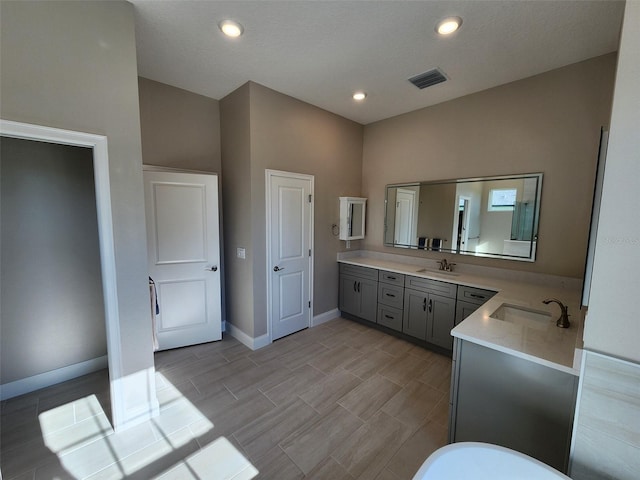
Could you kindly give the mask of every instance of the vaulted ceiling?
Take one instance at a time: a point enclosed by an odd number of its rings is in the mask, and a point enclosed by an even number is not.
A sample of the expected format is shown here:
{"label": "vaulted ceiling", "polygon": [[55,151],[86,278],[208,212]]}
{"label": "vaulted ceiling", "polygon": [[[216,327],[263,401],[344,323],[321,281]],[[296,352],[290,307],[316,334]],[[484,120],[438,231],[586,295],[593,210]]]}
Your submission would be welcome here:
{"label": "vaulted ceiling", "polygon": [[[178,1],[132,0],[135,12],[139,75],[219,100],[250,80],[358,122],[366,124],[513,81],[617,50],[624,2],[615,0],[595,1],[528,0],[418,1],[393,0],[385,1]],[[437,67],[444,71],[447,81],[422,90],[410,83],[407,78]],[[437,21],[447,16],[458,16],[464,21],[458,31],[446,37],[436,34]],[[226,38],[219,30],[218,22],[231,18],[244,26],[244,35],[235,39]],[[351,98],[355,90],[365,91],[368,97],[361,103]]]}

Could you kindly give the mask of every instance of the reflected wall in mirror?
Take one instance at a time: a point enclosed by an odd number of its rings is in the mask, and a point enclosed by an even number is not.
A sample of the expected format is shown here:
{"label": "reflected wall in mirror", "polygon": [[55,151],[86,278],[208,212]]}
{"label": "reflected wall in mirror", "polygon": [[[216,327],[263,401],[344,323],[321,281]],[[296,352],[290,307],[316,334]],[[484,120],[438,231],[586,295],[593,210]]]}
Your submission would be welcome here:
{"label": "reflected wall in mirror", "polygon": [[386,246],[427,250],[526,261],[535,261],[543,173],[437,181],[421,182],[390,185],[386,186],[384,241]]}

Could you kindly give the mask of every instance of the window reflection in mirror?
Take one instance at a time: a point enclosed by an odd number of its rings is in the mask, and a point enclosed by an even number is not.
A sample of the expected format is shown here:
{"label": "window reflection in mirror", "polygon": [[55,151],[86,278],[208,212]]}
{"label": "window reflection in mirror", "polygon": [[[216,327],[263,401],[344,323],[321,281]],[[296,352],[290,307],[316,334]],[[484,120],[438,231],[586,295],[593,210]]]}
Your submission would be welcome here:
{"label": "window reflection in mirror", "polygon": [[542,175],[542,173],[520,175],[387,185],[386,198],[384,244],[389,246],[504,258],[526,261],[535,261]]}

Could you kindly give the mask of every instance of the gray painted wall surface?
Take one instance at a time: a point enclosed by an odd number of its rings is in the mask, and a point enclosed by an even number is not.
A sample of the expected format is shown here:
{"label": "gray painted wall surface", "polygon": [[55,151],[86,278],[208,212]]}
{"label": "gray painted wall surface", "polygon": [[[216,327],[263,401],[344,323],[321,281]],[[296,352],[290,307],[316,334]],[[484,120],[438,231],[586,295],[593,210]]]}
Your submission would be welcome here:
{"label": "gray painted wall surface", "polygon": [[616,59],[616,54],[608,54],[453,100],[367,125],[364,129],[362,195],[368,197],[368,232],[365,242],[366,249],[440,259],[444,254],[383,247],[384,194],[385,184],[540,172],[544,173],[537,258],[533,263],[465,256],[458,261],[466,263],[579,278],[583,276],[600,132],[600,128],[609,124]]}
{"label": "gray painted wall surface", "polygon": [[139,91],[143,164],[186,169],[221,173],[220,135],[220,121],[219,102],[213,99],[141,77],[138,79]]}
{"label": "gray painted wall surface", "polygon": [[0,384],[7,383],[106,355],[105,324],[92,153],[90,149],[8,138],[1,138],[0,143],[1,184],[0,188],[1,220],[1,286],[2,324],[0,358]]}
{"label": "gray painted wall surface", "polygon": [[[338,272],[336,253],[345,249],[345,244],[332,234],[331,224],[339,222],[339,196],[360,196],[363,126],[255,83],[250,82],[221,100],[223,183],[227,280],[227,319],[254,338],[267,333],[266,295],[265,168],[315,175],[314,275],[313,313],[317,315],[336,308],[338,301]],[[247,247],[247,259],[243,261],[235,258],[236,247]],[[354,241],[351,248],[358,248],[360,241]],[[252,307],[247,307],[243,302],[252,301]]]}
{"label": "gray painted wall surface", "polygon": [[[145,226],[137,71],[134,27],[133,6],[125,1],[69,2],[1,2],[0,94],[2,99],[0,115],[6,119],[108,136],[109,167],[116,265],[119,324],[119,339],[123,355],[117,360],[121,371],[119,379],[135,378],[129,376],[153,368],[153,359],[148,299]],[[128,382],[124,410],[134,412],[144,410],[155,395],[143,381]]]}
{"label": "gray painted wall surface", "polygon": [[[254,195],[250,185],[251,155],[250,140],[250,121],[249,84],[245,84],[220,101],[221,125],[222,179],[223,215],[224,219],[225,291],[226,319],[249,336],[255,337],[253,315],[254,310],[253,271],[254,248],[260,248],[252,244],[252,233],[251,212]],[[236,248],[245,248],[246,258],[242,259],[236,257]]]}

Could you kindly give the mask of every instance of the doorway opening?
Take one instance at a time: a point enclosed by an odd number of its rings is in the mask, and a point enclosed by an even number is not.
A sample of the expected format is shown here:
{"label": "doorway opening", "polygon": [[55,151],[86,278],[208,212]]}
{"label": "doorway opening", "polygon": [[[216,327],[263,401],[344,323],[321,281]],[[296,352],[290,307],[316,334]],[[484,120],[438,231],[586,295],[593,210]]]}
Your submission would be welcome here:
{"label": "doorway opening", "polygon": [[[99,246],[99,264],[101,275],[101,285],[104,316],[104,328],[106,339],[110,389],[111,417],[113,425],[117,428],[126,424],[124,393],[118,380],[123,376],[121,348],[119,338],[119,324],[114,243],[111,207],[107,138],[104,136],[71,131],[4,120],[0,120],[0,137],[87,148],[92,151],[94,187],[95,193],[95,213],[97,221],[97,235]],[[38,275],[38,271],[29,272],[34,275]],[[49,308],[57,308],[53,303]]]}

